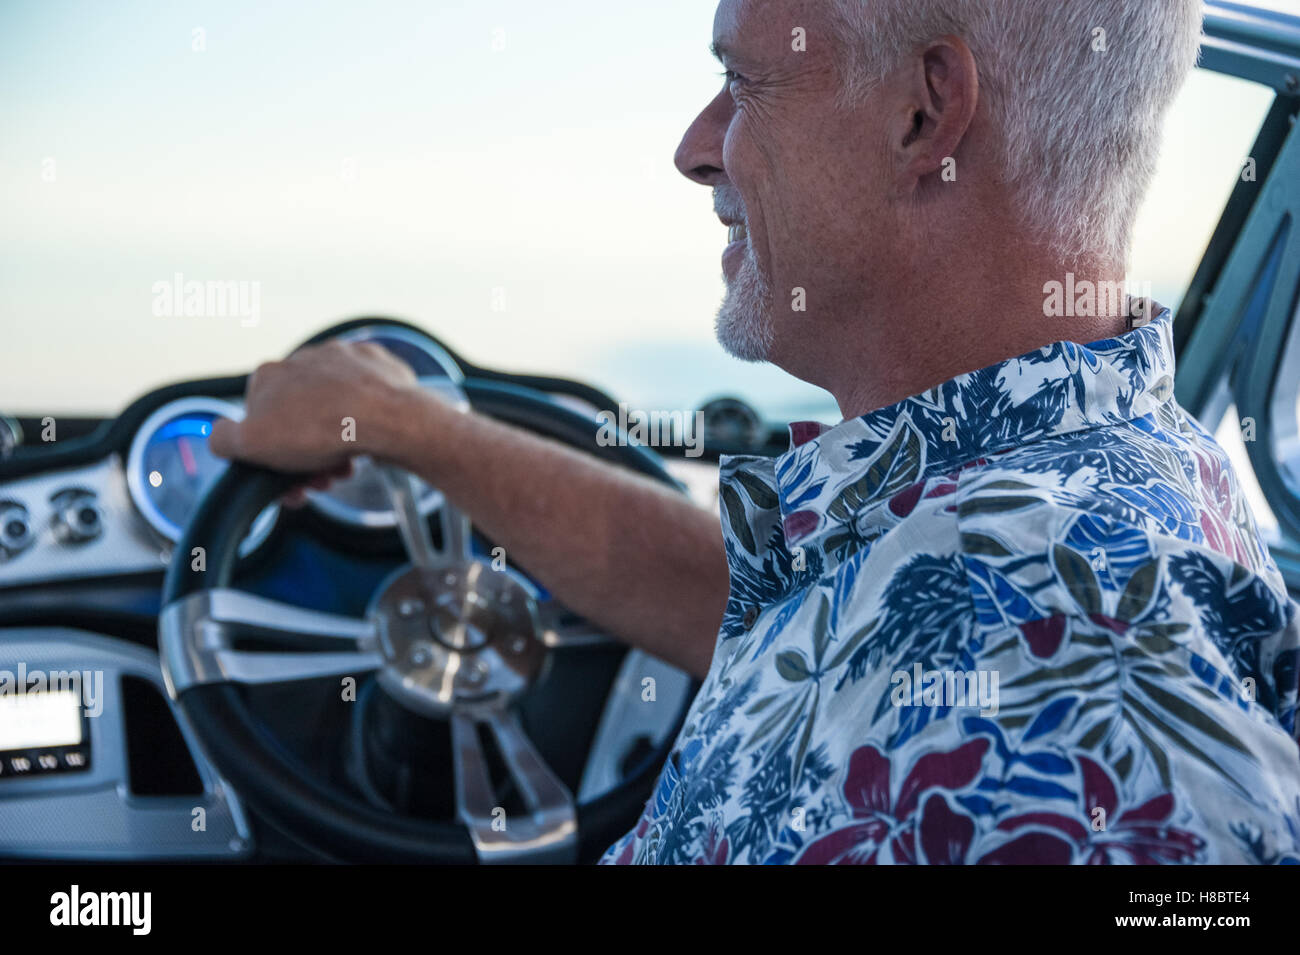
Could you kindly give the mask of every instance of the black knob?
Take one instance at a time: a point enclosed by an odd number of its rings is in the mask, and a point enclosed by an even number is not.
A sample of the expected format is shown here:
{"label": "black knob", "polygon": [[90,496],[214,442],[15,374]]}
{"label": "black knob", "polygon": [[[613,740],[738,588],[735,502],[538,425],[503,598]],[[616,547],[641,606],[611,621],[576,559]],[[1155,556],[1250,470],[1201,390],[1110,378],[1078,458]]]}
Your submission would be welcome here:
{"label": "black knob", "polygon": [[7,557],[15,556],[33,543],[34,535],[26,509],[21,505],[11,502],[0,504],[0,553]]}

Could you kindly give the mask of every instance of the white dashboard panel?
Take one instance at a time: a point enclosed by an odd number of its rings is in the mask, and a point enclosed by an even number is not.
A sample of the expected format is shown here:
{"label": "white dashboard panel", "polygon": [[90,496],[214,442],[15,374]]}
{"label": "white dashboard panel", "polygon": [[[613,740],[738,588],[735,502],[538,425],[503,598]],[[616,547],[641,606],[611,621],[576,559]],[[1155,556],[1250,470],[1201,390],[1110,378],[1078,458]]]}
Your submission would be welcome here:
{"label": "white dashboard panel", "polygon": [[[116,455],[90,465],[38,474],[0,484],[0,502],[12,502],[25,508],[35,537],[30,546],[10,556],[0,552],[0,590],[39,583],[127,574],[165,569],[171,551],[139,515],[129,495],[124,470]],[[62,541],[56,531],[57,506],[52,502],[55,495],[73,488],[93,494],[103,514],[101,532],[96,538],[82,542]]]}

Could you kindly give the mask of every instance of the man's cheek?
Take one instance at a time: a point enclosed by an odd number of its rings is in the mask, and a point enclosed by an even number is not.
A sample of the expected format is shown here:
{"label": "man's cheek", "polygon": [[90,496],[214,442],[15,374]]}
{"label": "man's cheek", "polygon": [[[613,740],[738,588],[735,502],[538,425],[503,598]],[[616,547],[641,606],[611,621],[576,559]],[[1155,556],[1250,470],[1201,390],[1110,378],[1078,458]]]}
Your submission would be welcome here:
{"label": "man's cheek", "polygon": [[775,139],[763,129],[763,124],[752,117],[739,112],[730,125],[723,144],[723,159],[725,170],[734,182],[739,178],[770,178],[780,172],[782,158],[779,151],[774,146]]}
{"label": "man's cheek", "polygon": [[724,170],[734,184],[738,177],[744,175],[746,164],[745,160],[746,146],[744,139],[744,133],[741,120],[737,118],[732,121],[724,138],[722,153]]}

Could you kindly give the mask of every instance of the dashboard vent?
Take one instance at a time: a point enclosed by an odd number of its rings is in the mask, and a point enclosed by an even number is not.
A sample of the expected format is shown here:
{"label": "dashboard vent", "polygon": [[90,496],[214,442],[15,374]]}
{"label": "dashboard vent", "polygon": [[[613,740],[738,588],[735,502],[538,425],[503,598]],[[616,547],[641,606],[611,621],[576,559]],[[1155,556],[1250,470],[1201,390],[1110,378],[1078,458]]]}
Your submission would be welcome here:
{"label": "dashboard vent", "polygon": [[187,746],[165,698],[152,682],[141,677],[122,675],[121,688],[126,731],[129,783],[131,792],[139,797],[202,795],[202,783]]}

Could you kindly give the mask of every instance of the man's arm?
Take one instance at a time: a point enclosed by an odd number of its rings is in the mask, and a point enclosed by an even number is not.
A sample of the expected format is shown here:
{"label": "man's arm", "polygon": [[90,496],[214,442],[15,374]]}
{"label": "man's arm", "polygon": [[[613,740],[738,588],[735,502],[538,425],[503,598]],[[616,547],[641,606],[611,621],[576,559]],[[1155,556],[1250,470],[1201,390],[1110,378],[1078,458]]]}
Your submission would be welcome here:
{"label": "man's arm", "polygon": [[[377,346],[336,343],[297,352],[285,361],[262,366],[249,382],[245,420],[219,423],[211,437],[213,452],[287,471],[310,473],[334,471],[359,452],[410,471],[439,488],[506,552],[508,561],[526,568],[565,605],[626,642],[702,677],[709,667],[728,593],[728,573],[718,519],[666,487],[567,447],[471,412],[460,412],[418,386],[408,369]],[[354,420],[356,443],[344,444],[340,423],[344,417]]]}

